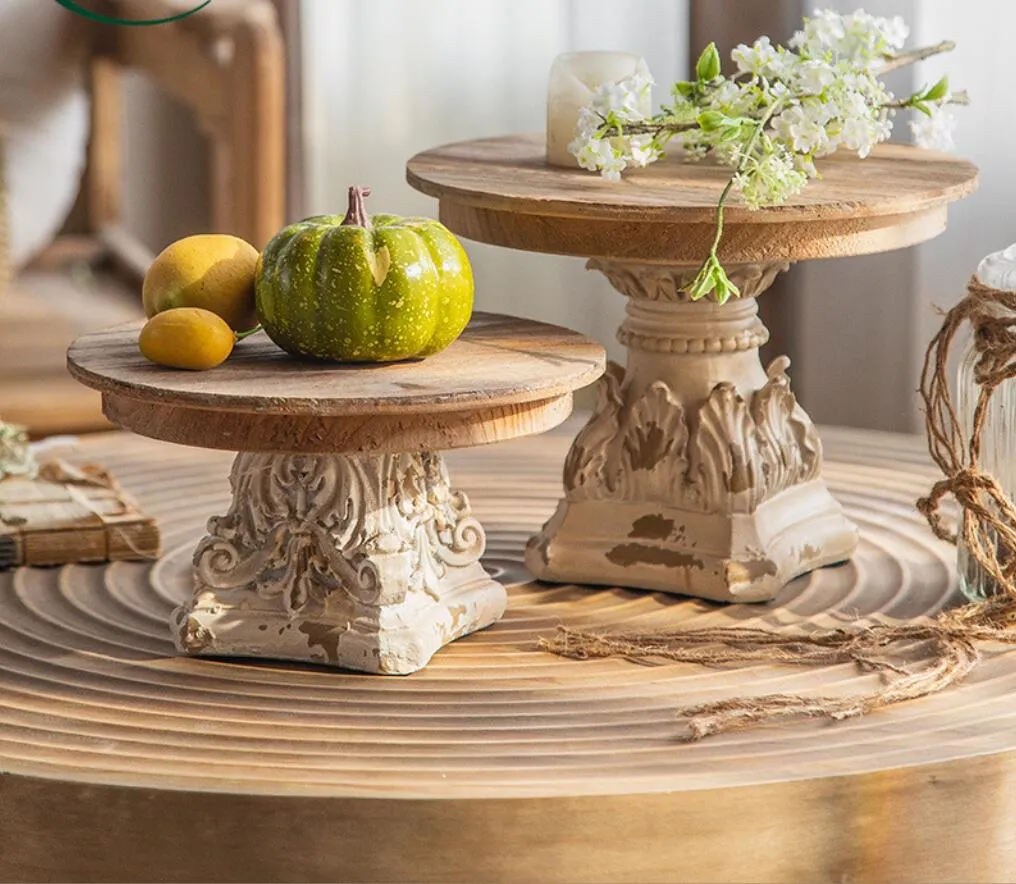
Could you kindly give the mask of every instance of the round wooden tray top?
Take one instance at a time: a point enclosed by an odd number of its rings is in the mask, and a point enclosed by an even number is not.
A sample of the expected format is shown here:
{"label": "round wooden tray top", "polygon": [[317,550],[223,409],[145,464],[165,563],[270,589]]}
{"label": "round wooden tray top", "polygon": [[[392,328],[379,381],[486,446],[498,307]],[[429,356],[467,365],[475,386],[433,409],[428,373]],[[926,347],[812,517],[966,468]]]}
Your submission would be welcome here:
{"label": "round wooden tray top", "polygon": [[956,601],[952,549],[934,540],[912,505],[935,477],[916,438],[827,430],[828,482],[862,532],[860,548],[851,563],[796,579],[771,605],[723,607],[660,593],[532,584],[522,565],[523,543],[557,504],[562,460],[578,421],[544,436],[449,454],[449,465],[488,530],[487,567],[510,588],[505,619],[440,651],[425,670],[405,678],[371,677],[303,666],[179,657],[165,626],[170,612],[191,590],[190,554],[208,515],[225,509],[227,456],[117,434],[84,442],[81,457],[106,463],[162,524],[167,554],[157,563],[19,570],[0,574],[0,878],[18,880],[697,881],[1004,881],[1015,866],[1016,654],[995,655],[963,685],[936,696],[841,724],[797,723],[681,744],[677,705],[746,693],[856,691],[876,683],[852,666],[707,668],[677,664],[642,666],[621,660],[573,661],[542,653],[535,642],[560,624],[606,630],[741,624],[834,626],[869,616],[897,620],[930,614]]}
{"label": "round wooden tray top", "polygon": [[462,336],[446,350],[424,360],[378,365],[342,365],[293,359],[262,334],[241,342],[226,364],[207,372],[189,372],[157,367],[138,353],[139,322],[81,336],[68,351],[68,369],[79,381],[102,392],[104,413],[117,425],[152,438],[200,447],[252,451],[350,452],[439,450],[481,444],[544,431],[560,423],[571,412],[571,392],[594,381],[604,371],[603,347],[576,332],[530,320],[476,312]]}
{"label": "round wooden tray top", "polygon": [[[622,182],[612,183],[589,171],[548,166],[543,135],[520,135],[451,144],[418,154],[407,164],[407,179],[413,187],[440,200],[440,219],[456,233],[475,240],[525,250],[592,257],[696,264],[706,255],[714,233],[716,201],[732,170],[708,162],[688,163],[675,156],[624,175]],[[971,193],[977,186],[977,167],[956,157],[903,145],[881,145],[864,161],[845,151],[817,161],[822,176],[782,206],[750,212],[735,194],[726,213],[721,257],[730,262],[797,260],[884,251],[919,243],[945,230],[947,204]]]}

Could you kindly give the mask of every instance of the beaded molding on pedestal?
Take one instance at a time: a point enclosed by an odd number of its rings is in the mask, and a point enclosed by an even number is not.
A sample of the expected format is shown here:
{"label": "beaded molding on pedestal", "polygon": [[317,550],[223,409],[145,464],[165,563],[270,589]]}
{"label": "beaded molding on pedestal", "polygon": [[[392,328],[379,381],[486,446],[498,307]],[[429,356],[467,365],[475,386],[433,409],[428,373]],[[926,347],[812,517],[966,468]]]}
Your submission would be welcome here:
{"label": "beaded molding on pedestal", "polygon": [[590,260],[588,267],[600,270],[630,301],[618,337],[629,350],[628,370],[612,363],[599,383],[597,407],[591,420],[575,439],[564,468],[565,496],[554,515],[527,547],[527,564],[540,579],[637,587],[676,592],[725,601],[770,600],[789,579],[815,568],[846,560],[856,547],[857,533],[821,480],[821,444],[813,424],[794,398],[786,372],[790,360],[780,356],[763,372],[756,350],[769,338],[754,300],[787,265],[783,263],[737,265],[727,269],[743,296],[722,306],[710,301],[690,302],[683,290],[695,268]]}
{"label": "beaded molding on pedestal", "polygon": [[441,454],[299,455],[240,453],[235,459],[230,479],[234,499],[226,515],[209,519],[208,534],[194,551],[195,589],[193,598],[173,614],[177,648],[191,654],[267,657],[323,663],[372,673],[405,674],[421,669],[442,645],[494,622],[503,614],[507,600],[503,587],[488,576],[479,562],[486,538],[464,495],[451,489]]}

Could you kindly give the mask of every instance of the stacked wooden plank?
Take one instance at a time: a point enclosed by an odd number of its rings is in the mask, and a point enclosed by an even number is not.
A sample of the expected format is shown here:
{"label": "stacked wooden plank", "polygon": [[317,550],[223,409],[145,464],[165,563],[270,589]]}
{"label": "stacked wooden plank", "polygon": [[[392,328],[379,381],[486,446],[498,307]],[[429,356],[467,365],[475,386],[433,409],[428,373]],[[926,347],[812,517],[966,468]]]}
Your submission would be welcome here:
{"label": "stacked wooden plank", "polygon": [[156,521],[142,513],[135,502],[125,494],[113,476],[100,466],[78,466],[56,459],[41,464],[38,476],[6,476],[0,480],[0,569],[21,565],[52,565],[76,562],[91,562],[156,558],[160,551],[160,534]]}

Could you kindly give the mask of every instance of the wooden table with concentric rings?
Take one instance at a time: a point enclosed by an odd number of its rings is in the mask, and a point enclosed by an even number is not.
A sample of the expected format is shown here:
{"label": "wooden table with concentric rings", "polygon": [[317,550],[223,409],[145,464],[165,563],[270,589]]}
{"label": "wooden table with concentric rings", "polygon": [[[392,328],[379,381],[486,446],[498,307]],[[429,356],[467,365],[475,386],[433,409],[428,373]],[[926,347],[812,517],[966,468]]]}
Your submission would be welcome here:
{"label": "wooden table with concentric rings", "polygon": [[621,660],[570,661],[539,651],[535,640],[561,624],[605,629],[742,622],[831,624],[858,617],[913,618],[955,602],[953,551],[932,538],[912,504],[934,478],[918,439],[856,431],[826,431],[828,482],[862,532],[853,561],[791,582],[773,604],[728,607],[645,591],[541,585],[530,581],[521,561],[525,540],[552,510],[560,490],[560,465],[578,420],[548,435],[450,454],[449,461],[489,532],[485,566],[510,589],[505,619],[440,651],[427,669],[403,678],[356,675],[304,665],[186,658],[173,652],[166,617],[190,590],[190,556],[205,516],[227,502],[226,455],[116,433],[82,441],[78,457],[106,463],[163,526],[166,554],[157,562],[24,570],[0,574],[0,876],[3,880],[472,881],[1006,881],[1016,874],[1016,656],[994,655],[965,685],[931,698],[842,724],[791,724],[683,744],[672,712],[679,704],[746,692],[856,690],[871,680],[848,665],[814,669],[770,666],[715,671],[683,664],[640,666]]}

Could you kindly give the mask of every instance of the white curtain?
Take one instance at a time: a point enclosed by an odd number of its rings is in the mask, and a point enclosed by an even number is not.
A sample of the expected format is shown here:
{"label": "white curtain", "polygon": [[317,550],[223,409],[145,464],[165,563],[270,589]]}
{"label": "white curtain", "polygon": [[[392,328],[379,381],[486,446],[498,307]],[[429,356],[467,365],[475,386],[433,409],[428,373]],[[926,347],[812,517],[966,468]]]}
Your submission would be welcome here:
{"label": "white curtain", "polygon": [[[687,74],[687,0],[428,0],[302,0],[308,185],[307,205],[310,212],[343,212],[349,184],[369,184],[374,190],[369,204],[373,211],[437,215],[435,201],[410,189],[404,178],[405,161],[415,153],[453,140],[544,130],[546,83],[552,60],[560,52],[590,49],[630,50],[643,55],[660,85],[656,98],[664,97],[669,84]],[[477,308],[539,319],[575,328],[608,344],[615,359],[623,356],[613,337],[623,314],[623,299],[597,274],[587,272],[579,259],[521,253],[465,241],[477,279]]]}

